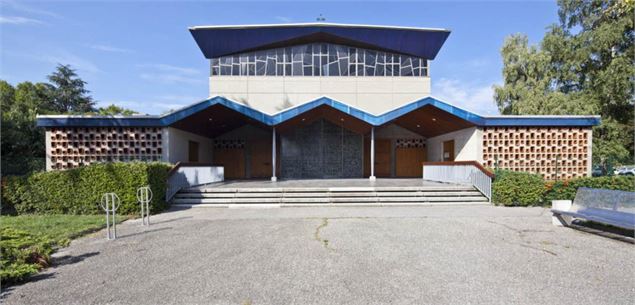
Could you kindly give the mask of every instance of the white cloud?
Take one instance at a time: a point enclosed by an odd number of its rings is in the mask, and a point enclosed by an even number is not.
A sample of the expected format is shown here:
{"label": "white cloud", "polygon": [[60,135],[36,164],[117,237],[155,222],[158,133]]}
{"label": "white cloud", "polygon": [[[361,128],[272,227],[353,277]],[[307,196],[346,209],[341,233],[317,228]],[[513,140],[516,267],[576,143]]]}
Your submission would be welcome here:
{"label": "white cloud", "polygon": [[287,17],[283,16],[276,16],[275,19],[279,21],[284,23],[288,23],[292,22],[292,18]]}
{"label": "white cloud", "polygon": [[69,65],[74,69],[85,72],[92,73],[103,72],[96,64],[89,60],[76,55],[64,50],[45,50],[48,52],[39,54],[31,53],[18,52],[10,50],[3,50],[3,54],[6,55],[17,57],[29,60],[42,62],[56,65],[58,64]]}
{"label": "white cloud", "polygon": [[205,97],[184,95],[165,95],[157,97],[158,102],[153,102],[153,106],[159,107],[165,110],[174,110],[190,105],[194,103],[199,102],[205,99]]}
{"label": "white cloud", "polygon": [[191,75],[200,74],[202,73],[198,70],[192,68],[182,67],[175,66],[167,64],[141,64],[136,66],[138,66],[138,67],[151,69],[166,72],[174,72],[182,74],[186,74]]}
{"label": "white cloud", "polygon": [[170,110],[176,110],[181,108],[203,100],[205,99],[205,97],[184,95],[166,95],[154,97],[150,100],[146,99],[142,100],[134,101],[130,99],[107,99],[103,101],[99,101],[97,105],[99,107],[106,107],[112,104],[122,107],[134,110],[140,113],[160,114]]}
{"label": "white cloud", "polygon": [[37,57],[43,61],[55,64],[60,64],[69,65],[73,68],[82,71],[92,73],[103,72],[96,64],[91,61],[65,51],[63,51],[57,54],[50,54],[44,55]]}
{"label": "white cloud", "polygon": [[91,45],[85,45],[89,48],[101,51],[107,52],[124,53],[128,53],[133,52],[132,50],[128,49],[120,48],[108,45],[100,44],[93,44]]}
{"label": "white cloud", "polygon": [[433,81],[433,86],[432,95],[442,100],[451,104],[474,112],[478,114],[487,115],[494,115],[499,113],[493,97],[494,95],[493,84],[483,85],[477,85],[460,81],[455,79],[450,79],[442,78],[436,81]]}
{"label": "white cloud", "polygon": [[37,9],[20,2],[11,0],[2,0],[0,3],[2,6],[6,6],[12,8],[13,10],[22,12],[32,14],[47,16],[57,18],[63,18],[58,14],[53,12],[40,9]]}
{"label": "white cloud", "polygon": [[479,68],[484,67],[490,65],[490,63],[488,59],[482,58],[476,58],[467,61],[467,65],[472,68]]}
{"label": "white cloud", "polygon": [[39,20],[25,17],[17,16],[0,16],[0,24],[22,25],[28,25],[43,24],[45,23]]}
{"label": "white cloud", "polygon": [[181,83],[192,84],[198,84],[205,83],[206,79],[201,71],[191,68],[174,66],[167,64],[144,64],[142,65],[136,65],[145,70],[139,77],[145,80],[167,84]]}
{"label": "white cloud", "polygon": [[198,78],[187,77],[182,75],[162,73],[140,73],[140,78],[145,80],[162,83],[169,84],[180,83],[195,84],[199,84],[205,82]]}

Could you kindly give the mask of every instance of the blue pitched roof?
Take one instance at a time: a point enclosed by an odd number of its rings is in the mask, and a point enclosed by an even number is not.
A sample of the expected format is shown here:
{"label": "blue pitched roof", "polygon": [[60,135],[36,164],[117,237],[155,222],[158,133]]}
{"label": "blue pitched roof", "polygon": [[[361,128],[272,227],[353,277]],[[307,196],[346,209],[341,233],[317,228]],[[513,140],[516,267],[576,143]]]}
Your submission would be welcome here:
{"label": "blue pitched roof", "polygon": [[469,122],[477,126],[507,126],[511,127],[520,126],[561,126],[582,127],[600,125],[600,116],[482,116],[446,103],[432,97],[426,97],[393,110],[379,115],[372,114],[327,97],[323,97],[288,109],[272,115],[267,114],[242,104],[217,96],[205,100],[170,113],[158,116],[90,116],[46,115],[37,117],[37,127],[165,127],[214,105],[221,105],[233,110],[267,126],[275,126],[318,107],[325,105],[352,116],[374,126],[381,126],[413,111],[429,105]]}
{"label": "blue pitched roof", "polygon": [[190,28],[191,33],[206,58],[212,58],[270,47],[274,45],[278,47],[282,44],[292,45],[301,42],[333,42],[346,43],[363,47],[372,48],[430,59],[434,59],[450,33],[450,30],[401,27],[318,23],[311,23],[307,24],[254,25],[234,26],[203,26]]}

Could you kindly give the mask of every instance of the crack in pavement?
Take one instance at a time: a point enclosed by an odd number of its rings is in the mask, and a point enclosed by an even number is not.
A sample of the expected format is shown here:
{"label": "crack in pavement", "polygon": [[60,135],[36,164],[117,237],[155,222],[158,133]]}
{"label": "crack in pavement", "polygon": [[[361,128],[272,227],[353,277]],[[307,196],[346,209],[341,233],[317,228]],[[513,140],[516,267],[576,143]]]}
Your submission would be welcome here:
{"label": "crack in pavement", "polygon": [[[543,233],[554,232],[551,230],[544,230],[522,229],[518,229],[511,226],[503,223],[499,223],[491,220],[487,220],[487,222],[501,226],[505,228],[518,234],[521,241],[520,243],[516,243],[504,240],[502,241],[512,244],[518,245],[527,248],[541,251],[550,254],[554,256],[558,256],[558,253],[545,249],[546,248],[532,246],[530,241],[525,240],[525,233],[537,233],[541,232]],[[550,242],[546,243],[545,241],[540,241],[544,245],[557,245],[556,243]]]}
{"label": "crack in pavement", "polygon": [[314,239],[319,242],[328,250],[333,250],[333,249],[329,247],[329,240],[327,239],[323,239],[320,235],[320,230],[328,226],[328,218],[322,218],[322,222],[316,229],[314,233]]}

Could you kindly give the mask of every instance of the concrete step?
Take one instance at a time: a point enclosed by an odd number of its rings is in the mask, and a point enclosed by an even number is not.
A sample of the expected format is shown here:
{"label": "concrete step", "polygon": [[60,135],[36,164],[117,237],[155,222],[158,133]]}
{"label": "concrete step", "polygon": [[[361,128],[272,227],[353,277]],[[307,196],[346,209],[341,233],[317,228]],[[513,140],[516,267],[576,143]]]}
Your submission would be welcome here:
{"label": "concrete step", "polygon": [[446,191],[432,192],[407,191],[405,192],[338,192],[332,193],[328,192],[314,193],[316,192],[306,193],[301,192],[289,193],[212,193],[190,192],[181,192],[175,195],[175,198],[312,198],[335,197],[442,197],[455,196],[459,197],[472,196],[481,196],[480,192],[476,191],[456,191],[450,192]]}
{"label": "concrete step", "polygon": [[452,201],[447,202],[381,202],[359,203],[295,203],[273,204],[237,204],[227,203],[223,204],[215,203],[202,203],[198,204],[176,203],[171,206],[185,208],[279,208],[283,207],[287,208],[300,207],[378,207],[401,206],[442,206],[455,205],[459,206],[472,205],[488,205],[488,202],[474,202]]}
{"label": "concrete step", "polygon": [[482,204],[488,202],[487,198],[471,186],[461,185],[444,185],[431,187],[324,187],[320,188],[306,187],[282,188],[192,188],[183,190],[176,194],[172,201],[172,205],[198,205],[227,207],[248,206],[318,206],[322,205],[329,206],[355,206],[366,205],[373,206],[406,205],[451,204]]}
{"label": "concrete step", "polygon": [[395,192],[418,191],[425,192],[448,191],[470,191],[475,189],[473,187],[465,185],[448,185],[450,186],[404,187],[341,187],[319,188],[305,187],[283,188],[223,188],[219,187],[207,188],[200,188],[202,187],[184,189],[180,192],[189,193],[195,192],[200,193],[303,193],[340,192],[367,192],[371,191],[378,192]]}
{"label": "concrete step", "polygon": [[304,203],[308,204],[317,203],[367,203],[416,202],[430,202],[488,202],[487,198],[480,196],[472,196],[470,197],[385,197],[342,197],[320,198],[177,198],[172,201],[173,204],[247,204],[298,203]]}

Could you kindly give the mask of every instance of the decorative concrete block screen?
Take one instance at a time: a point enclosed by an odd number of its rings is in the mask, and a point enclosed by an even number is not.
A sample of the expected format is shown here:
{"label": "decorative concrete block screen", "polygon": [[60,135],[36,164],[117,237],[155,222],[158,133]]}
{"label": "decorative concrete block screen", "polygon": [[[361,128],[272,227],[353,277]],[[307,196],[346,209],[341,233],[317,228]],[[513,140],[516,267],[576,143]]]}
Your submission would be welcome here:
{"label": "decorative concrete block screen", "polygon": [[67,169],[98,162],[127,161],[137,160],[152,161],[160,161],[162,157],[162,128],[156,128],[143,127],[133,128],[104,127],[102,128],[54,128],[47,130],[47,136],[50,140],[50,145],[47,146],[51,169]]}
{"label": "decorative concrete block screen", "polygon": [[558,179],[568,179],[587,176],[590,168],[590,154],[591,128],[523,127],[485,127],[483,131],[483,158],[485,167],[495,168],[498,161],[498,168],[542,174],[545,179],[553,180]]}

